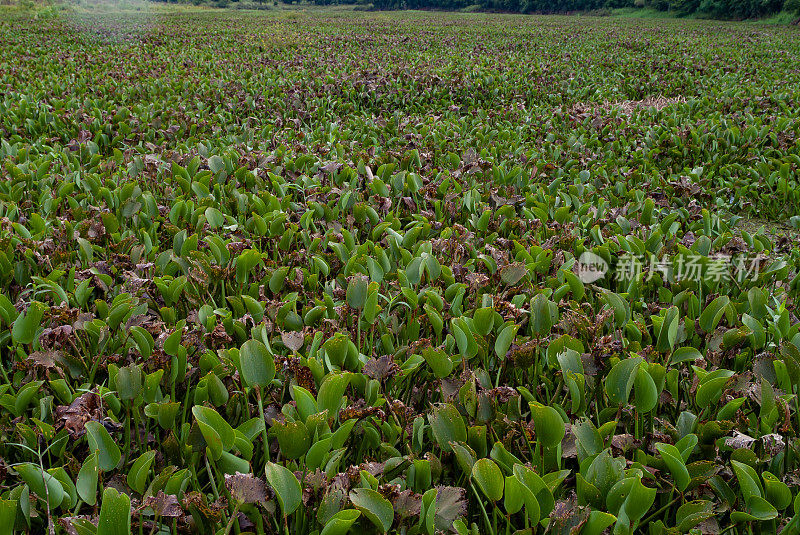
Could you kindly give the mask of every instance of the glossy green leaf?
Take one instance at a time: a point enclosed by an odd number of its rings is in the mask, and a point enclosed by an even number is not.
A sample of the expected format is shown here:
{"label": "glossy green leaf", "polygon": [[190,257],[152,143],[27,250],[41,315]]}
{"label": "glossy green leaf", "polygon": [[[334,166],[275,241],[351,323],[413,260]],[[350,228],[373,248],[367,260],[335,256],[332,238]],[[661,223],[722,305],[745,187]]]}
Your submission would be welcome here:
{"label": "glossy green leaf", "polygon": [[290,515],[300,506],[302,498],[301,485],[293,473],[283,466],[275,463],[267,462],[265,469],[267,482],[274,490],[284,516]]}
{"label": "glossy green leaf", "polygon": [[350,491],[349,496],[350,500],[356,508],[376,526],[380,532],[387,533],[391,528],[394,518],[394,511],[391,503],[379,493],[371,489],[363,488],[357,488]]}
{"label": "glossy green leaf", "polygon": [[471,478],[478,486],[483,493],[490,501],[497,502],[503,498],[505,480],[499,468],[495,462],[490,459],[483,458],[476,461],[472,468]]}
{"label": "glossy green leaf", "polygon": [[275,368],[274,359],[265,345],[261,342],[257,340],[248,340],[241,347],[239,353],[240,372],[243,379],[248,386],[266,388],[275,376]]}
{"label": "glossy green leaf", "polygon": [[451,451],[452,449],[450,445],[453,441],[463,443],[467,441],[467,429],[463,419],[457,408],[451,404],[445,404],[434,408],[428,416],[429,421],[435,438],[440,447],[445,451]]}
{"label": "glossy green leaf", "polygon": [[130,499],[125,493],[120,493],[115,489],[110,487],[105,489],[102,497],[99,520],[97,527],[97,535],[129,535],[131,532],[131,504]]}
{"label": "glossy green leaf", "polygon": [[118,466],[121,460],[122,454],[118,446],[103,425],[95,421],[90,421],[85,424],[87,434],[87,438],[90,452],[97,452],[98,468],[103,471],[108,471],[112,470]]}

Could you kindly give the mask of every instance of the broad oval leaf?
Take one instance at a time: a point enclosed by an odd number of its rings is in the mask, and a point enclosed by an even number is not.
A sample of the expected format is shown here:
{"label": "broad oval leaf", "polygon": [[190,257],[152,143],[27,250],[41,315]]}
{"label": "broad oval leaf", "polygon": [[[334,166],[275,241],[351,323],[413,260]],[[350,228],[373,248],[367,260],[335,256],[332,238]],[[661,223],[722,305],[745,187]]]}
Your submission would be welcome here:
{"label": "broad oval leaf", "polygon": [[350,500],[357,509],[365,516],[383,533],[387,533],[391,528],[394,518],[394,512],[392,504],[378,492],[371,489],[363,488],[357,488],[350,491],[349,496]]}
{"label": "broad oval leaf", "polygon": [[437,407],[433,408],[428,418],[430,424],[435,438],[440,447],[445,451],[452,451],[451,442],[465,443],[467,440],[467,432],[466,425],[461,415],[456,407],[451,404],[444,404]]}
{"label": "broad oval leaf", "polygon": [[89,505],[95,505],[97,502],[97,485],[99,474],[98,453],[93,453],[85,459],[78,474],[76,482],[76,488],[80,499]]}
{"label": "broad oval leaf", "polygon": [[639,366],[644,361],[640,356],[625,358],[612,367],[605,379],[605,390],[611,403],[620,404],[625,404],[627,403],[636,378],[636,372]]}
{"label": "broad oval leaf", "polygon": [[130,535],[131,531],[131,505],[130,498],[126,494],[118,492],[115,488],[110,487],[105,489],[103,494],[99,518],[97,528],[97,535]]}
{"label": "broad oval leaf", "polygon": [[471,477],[477,484],[486,497],[491,501],[496,502],[503,498],[504,486],[504,478],[500,469],[495,462],[488,458],[484,458],[476,461],[473,467]]}
{"label": "broad oval leaf", "polygon": [[[228,422],[218,413],[213,408],[195,405],[192,409],[192,413],[200,426],[203,435],[207,442],[215,441],[217,436],[223,451],[228,451],[233,447],[235,440],[235,432]],[[212,431],[216,436],[212,436]]]}
{"label": "broad oval leaf", "polygon": [[61,483],[51,474],[42,470],[39,466],[32,463],[23,463],[14,467],[20,477],[39,498],[47,501],[50,509],[54,509],[60,507],[64,499],[65,493],[64,489]]}
{"label": "broad oval leaf", "polygon": [[265,467],[265,471],[267,482],[274,490],[279,502],[283,515],[286,516],[290,515],[300,506],[302,499],[301,485],[293,473],[283,466],[272,462],[268,462]]}
{"label": "broad oval leaf", "polygon": [[257,386],[263,388],[267,387],[271,382],[275,376],[275,366],[273,357],[265,345],[260,341],[252,339],[245,342],[240,349],[239,354],[240,371],[242,378],[247,385],[253,387]]}
{"label": "broad oval leaf", "polygon": [[39,301],[34,301],[29,304],[28,310],[18,316],[14,322],[12,327],[11,334],[12,339],[15,343],[26,344],[31,344],[40,325],[43,316],[48,307]]}
{"label": "broad oval leaf", "polygon": [[560,413],[555,409],[551,407],[543,405],[537,402],[530,403],[531,412],[534,422],[536,434],[536,439],[546,448],[552,448],[560,444],[565,435],[565,425]]}
{"label": "broad oval leaf", "polygon": [[325,525],[320,535],[346,535],[357,519],[361,516],[361,512],[355,509],[345,509],[335,514]]}
{"label": "broad oval leaf", "polygon": [[110,471],[117,467],[121,459],[122,455],[120,450],[116,443],[102,424],[95,421],[90,421],[85,424],[90,452],[97,452],[99,469],[103,471]]}

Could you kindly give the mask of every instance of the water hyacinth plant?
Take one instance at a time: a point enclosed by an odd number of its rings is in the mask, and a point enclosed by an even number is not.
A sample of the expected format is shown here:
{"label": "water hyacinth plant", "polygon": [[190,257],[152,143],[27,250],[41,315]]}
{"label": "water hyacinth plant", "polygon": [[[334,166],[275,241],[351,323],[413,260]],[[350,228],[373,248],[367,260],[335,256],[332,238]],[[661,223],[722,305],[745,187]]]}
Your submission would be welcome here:
{"label": "water hyacinth plant", "polygon": [[800,533],[800,319],[798,315],[800,248],[800,42],[795,28],[703,21],[427,13],[380,13],[326,9],[261,12],[160,9],[142,13],[73,14],[36,20],[11,10],[0,19],[0,470],[0,533],[407,534],[555,534]]}

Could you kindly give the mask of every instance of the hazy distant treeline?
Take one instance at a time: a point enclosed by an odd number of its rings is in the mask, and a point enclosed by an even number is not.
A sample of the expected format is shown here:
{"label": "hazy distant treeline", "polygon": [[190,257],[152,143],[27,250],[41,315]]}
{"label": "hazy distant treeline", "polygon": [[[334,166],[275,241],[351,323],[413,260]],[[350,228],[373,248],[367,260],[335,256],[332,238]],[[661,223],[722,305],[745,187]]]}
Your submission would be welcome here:
{"label": "hazy distant treeline", "polygon": [[[249,0],[261,5],[284,3],[290,4],[308,1],[318,5],[357,5],[366,9],[389,10],[416,9],[484,11],[519,13],[574,13],[578,12],[599,14],[610,13],[612,9],[627,8],[650,8],[658,11],[669,12],[677,16],[696,16],[721,19],[748,19],[765,17],[784,11],[800,19],[800,0]],[[174,3],[191,2],[197,4],[210,3],[219,7],[231,6],[241,0],[153,0]]]}
{"label": "hazy distant treeline", "polygon": [[[455,10],[476,6],[480,9],[527,13],[539,12],[548,13],[561,13],[577,11],[591,11],[629,7],[648,7],[662,11],[670,11],[681,16],[696,14],[717,18],[741,19],[767,16],[781,11],[785,9],[800,14],[800,0],[370,0],[376,9],[436,9]],[[316,4],[363,3],[355,0],[314,0]]]}

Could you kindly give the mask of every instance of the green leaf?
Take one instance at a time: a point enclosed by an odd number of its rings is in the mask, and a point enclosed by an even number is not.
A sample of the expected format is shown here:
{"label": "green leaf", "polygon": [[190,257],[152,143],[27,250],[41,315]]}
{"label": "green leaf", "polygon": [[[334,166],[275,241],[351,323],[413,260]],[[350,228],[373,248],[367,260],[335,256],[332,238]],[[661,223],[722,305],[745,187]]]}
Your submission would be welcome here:
{"label": "green leaf", "polygon": [[132,326],[129,331],[131,336],[134,340],[141,355],[144,359],[148,359],[151,355],[154,348],[154,341],[152,335],[145,329],[139,326]]}
{"label": "green leaf", "polygon": [[208,164],[209,168],[214,175],[218,174],[225,169],[225,164],[222,158],[218,155],[212,155],[208,160]]}
{"label": "green leaf", "polygon": [[655,447],[661,455],[671,474],[677,488],[682,492],[686,490],[691,480],[688,470],[685,465],[684,461],[679,450],[673,445],[662,443],[656,443]]}
{"label": "green leaf", "polygon": [[253,387],[258,386],[265,389],[271,382],[275,376],[275,366],[273,357],[264,343],[257,340],[252,339],[245,342],[240,349],[239,354],[240,371],[242,378],[247,385]]}
{"label": "green leaf", "polygon": [[615,458],[611,456],[608,449],[606,449],[595,457],[585,472],[585,480],[597,488],[601,496],[607,496],[612,487],[624,477],[624,471],[625,464],[624,459]]}
{"label": "green leaf", "polygon": [[305,461],[307,466],[311,471],[321,467],[326,455],[330,452],[331,448],[332,437],[326,437],[328,438],[321,439],[315,442],[308,450]]}
{"label": "green leaf", "polygon": [[504,488],[504,478],[500,469],[495,462],[487,458],[476,460],[472,470],[471,479],[475,481],[480,489],[489,500],[493,502],[497,502],[503,498]]}
{"label": "green leaf", "polygon": [[[81,237],[77,237],[76,240],[79,248],[78,255],[83,265],[87,267],[91,265],[93,261],[93,255],[94,251],[91,243],[86,239]],[[132,208],[135,206],[132,202],[126,205],[126,209]]]}
{"label": "green leaf", "polygon": [[42,500],[46,500],[51,510],[61,506],[63,500],[65,495],[63,487],[59,481],[52,475],[47,472],[42,471],[40,467],[32,463],[23,463],[14,467],[19,475],[33,492]]}
{"label": "green leaf", "polygon": [[676,343],[679,324],[679,309],[675,306],[671,306],[666,312],[659,331],[656,343],[656,349],[662,352],[670,352]]}
{"label": "green leaf", "polygon": [[120,493],[112,487],[109,487],[104,490],[101,506],[100,514],[97,529],[97,535],[130,535],[131,531],[131,508],[130,499],[126,494]]}
{"label": "green leaf", "polygon": [[641,365],[635,373],[634,387],[635,393],[635,406],[640,413],[645,413],[651,411],[656,407],[658,399],[658,393],[656,385],[650,374]]}
{"label": "green leaf", "polygon": [[537,402],[530,402],[531,412],[535,427],[536,435],[536,439],[546,448],[553,448],[560,444],[565,435],[565,424],[559,412],[555,409],[551,407],[543,405]]}
{"label": "green leaf", "polygon": [[716,298],[704,309],[699,318],[699,326],[707,333],[713,332],[721,319],[725,308],[730,302],[729,297],[723,295]]}
{"label": "green leaf", "polygon": [[766,500],[759,496],[752,496],[746,500],[748,512],[735,511],[731,512],[730,517],[733,522],[767,521],[777,518],[779,512]]}
{"label": "green leaf", "polygon": [[792,496],[791,491],[785,483],[779,480],[777,476],[768,471],[765,471],[761,473],[764,484],[764,496],[777,510],[783,510],[791,504],[792,500]]}
{"label": "green leaf", "polygon": [[300,422],[287,422],[285,423],[277,423],[274,427],[282,455],[288,459],[296,459],[306,454],[310,445],[311,438],[305,425]]}
{"label": "green leaf", "polygon": [[208,207],[205,211],[205,217],[208,224],[210,228],[219,228],[225,224],[225,217],[223,213],[219,210],[213,207]]}
{"label": "green leaf", "polygon": [[250,473],[250,463],[246,460],[239,457],[229,452],[223,451],[216,463],[218,469],[224,474],[228,474],[233,475],[237,473]]}
{"label": "green leaf", "polygon": [[456,407],[451,404],[444,404],[437,407],[433,408],[428,417],[434,436],[437,442],[442,449],[447,452],[452,451],[451,442],[465,443],[467,440],[467,432],[466,425],[461,415]]}
{"label": "green leaf", "polygon": [[584,418],[573,424],[572,429],[576,439],[576,444],[579,462],[583,459],[599,453],[603,450],[603,441],[599,432],[592,422],[588,418]]}
{"label": "green leaf", "polygon": [[366,276],[356,275],[349,282],[346,291],[346,299],[348,304],[351,308],[359,310],[363,308],[365,303],[367,294],[369,280]]}
{"label": "green leaf", "polygon": [[351,528],[351,527],[361,515],[360,511],[353,509],[346,509],[336,513],[325,525],[320,535],[346,535]]}
{"label": "green leaf", "polygon": [[27,311],[17,317],[13,324],[11,333],[13,342],[21,344],[31,344],[37,331],[40,326],[43,315],[47,308],[43,303],[36,301],[31,302]]}
{"label": "green leaf", "polygon": [[676,526],[682,533],[686,533],[698,524],[714,516],[714,507],[711,501],[703,500],[694,500],[683,504],[677,511],[675,516]]}
{"label": "green leaf", "polygon": [[141,367],[134,364],[132,364],[118,369],[115,380],[115,386],[120,399],[125,401],[137,399],[142,394],[144,385],[143,380],[143,373]]}
{"label": "green leaf", "polygon": [[693,347],[682,347],[674,351],[669,361],[670,364],[676,364],[689,361],[692,362],[699,359],[702,359],[702,355],[699,350]]}
{"label": "green leaf", "polygon": [[617,328],[621,328],[625,326],[630,319],[631,315],[630,308],[623,298],[617,294],[612,292],[605,292],[603,296],[607,304],[613,311],[615,320],[614,322]]}
{"label": "green leaf", "polygon": [[284,516],[290,515],[300,506],[302,499],[302,493],[300,483],[291,471],[279,464],[268,462],[265,468],[266,477],[268,484],[272,487],[276,494]]}
{"label": "green leaf", "polygon": [[[511,514],[515,514],[521,510],[524,505],[535,502],[535,498],[532,492],[514,475],[505,477],[504,504],[505,511]],[[529,520],[531,515],[528,512]],[[538,502],[536,506],[538,507]]]}
{"label": "green leaf", "polygon": [[581,535],[600,535],[605,532],[606,529],[617,521],[617,517],[611,514],[604,512],[594,510],[590,512],[589,516],[581,530]]}
{"label": "green leaf", "polygon": [[778,517],[778,512],[775,507],[762,497],[757,496],[753,496],[747,500],[747,504],[750,514],[760,521],[772,520]]}
{"label": "green leaf", "polygon": [[521,464],[516,464],[513,468],[513,472],[517,479],[530,489],[536,499],[540,512],[540,517],[545,518],[549,516],[555,505],[555,500],[551,490],[540,476],[529,468]]}
{"label": "green leaf", "polygon": [[628,517],[632,520],[637,521],[643,517],[652,506],[655,500],[656,494],[656,489],[643,485],[642,481],[639,477],[635,477],[628,496],[625,502],[625,510]]}
{"label": "green leaf", "polygon": [[644,360],[640,357],[637,356],[624,359],[614,365],[606,377],[605,382],[605,390],[611,403],[620,404],[626,404],[628,400],[636,379],[636,372],[639,366]]}
{"label": "green leaf", "polygon": [[235,440],[235,432],[229,423],[212,408],[208,407],[195,405],[191,410],[200,428],[202,434],[209,448],[211,449],[213,458],[218,459],[222,451],[228,451],[233,447]]}
{"label": "green leaf", "polygon": [[449,446],[455,454],[457,463],[465,474],[471,474],[475,461],[476,454],[467,445],[457,442],[450,442]]}
{"label": "green leaf", "polygon": [[430,535],[435,535],[435,521],[436,501],[437,493],[436,489],[429,489],[422,495],[422,502],[420,514],[420,525],[424,527],[424,532]]}
{"label": "green leaf", "polygon": [[440,379],[449,376],[453,369],[453,363],[446,353],[438,348],[431,347],[427,347],[422,350],[422,355],[430,367],[436,377]]}
{"label": "green leaf", "polygon": [[760,321],[745,313],[742,316],[742,323],[749,329],[750,333],[748,337],[753,348],[757,350],[763,348],[766,343],[766,330]]}
{"label": "green leaf", "polygon": [[485,337],[492,330],[494,322],[494,309],[491,307],[486,307],[475,310],[473,317],[473,324],[477,333]]}
{"label": "green leaf", "polygon": [[97,486],[99,474],[99,465],[98,454],[93,453],[85,459],[79,471],[76,483],[76,488],[80,499],[91,506],[97,504]]}
{"label": "green leaf", "polygon": [[128,486],[137,493],[142,494],[146,488],[146,484],[150,469],[155,458],[156,452],[151,450],[141,455],[133,464],[127,475]]}
{"label": "green leaf", "polygon": [[103,471],[110,471],[117,467],[121,459],[122,455],[120,450],[116,443],[102,424],[95,421],[90,421],[85,424],[90,452],[97,452],[99,469]]}
{"label": "green leaf", "polygon": [[341,333],[336,333],[334,336],[325,341],[323,348],[331,364],[340,368],[343,367],[348,352],[350,339],[345,334]]}
{"label": "green leaf", "polygon": [[733,372],[728,370],[717,370],[702,380],[695,393],[695,402],[701,409],[705,408],[719,400],[723,388],[733,375]]}
{"label": "green leaf", "polygon": [[437,337],[440,337],[443,331],[444,323],[442,318],[438,311],[433,308],[430,303],[426,303],[423,307],[427,318],[433,330]]}
{"label": "green leaf", "polygon": [[335,416],[341,406],[344,399],[344,393],[350,381],[350,373],[332,373],[327,375],[319,389],[317,396],[317,409],[321,412],[326,410],[329,416]]}
{"label": "green leaf", "polygon": [[387,533],[391,528],[394,518],[394,511],[391,503],[378,492],[367,488],[357,488],[350,491],[349,496],[350,500],[357,509],[365,516],[383,533]]}
{"label": "green leaf", "polygon": [[503,329],[498,336],[494,347],[497,357],[504,360],[509,349],[515,338],[519,326],[514,324],[510,324]]}
{"label": "green leaf", "polygon": [[75,507],[78,502],[78,497],[76,488],[70,476],[63,467],[59,466],[47,470],[47,473],[52,476],[61,484],[63,491],[63,497],[60,506],[65,509]]}
{"label": "green leaf", "polygon": [[735,460],[731,460],[731,464],[738,481],[741,493],[747,502],[753,497],[762,498],[762,491],[759,478],[755,470],[750,466]]}
{"label": "green leaf", "polygon": [[534,296],[531,302],[531,325],[533,334],[538,337],[545,336],[549,334],[553,326],[554,321],[552,315],[551,304],[545,295],[540,293]]}
{"label": "green leaf", "polygon": [[13,533],[18,506],[18,500],[12,500],[0,498],[0,535],[12,535]]}
{"label": "green leaf", "polygon": [[378,303],[378,298],[380,294],[378,292],[378,283],[372,282],[369,286],[367,298],[364,307],[364,319],[370,324],[374,324],[377,318],[377,315],[380,310]]}

